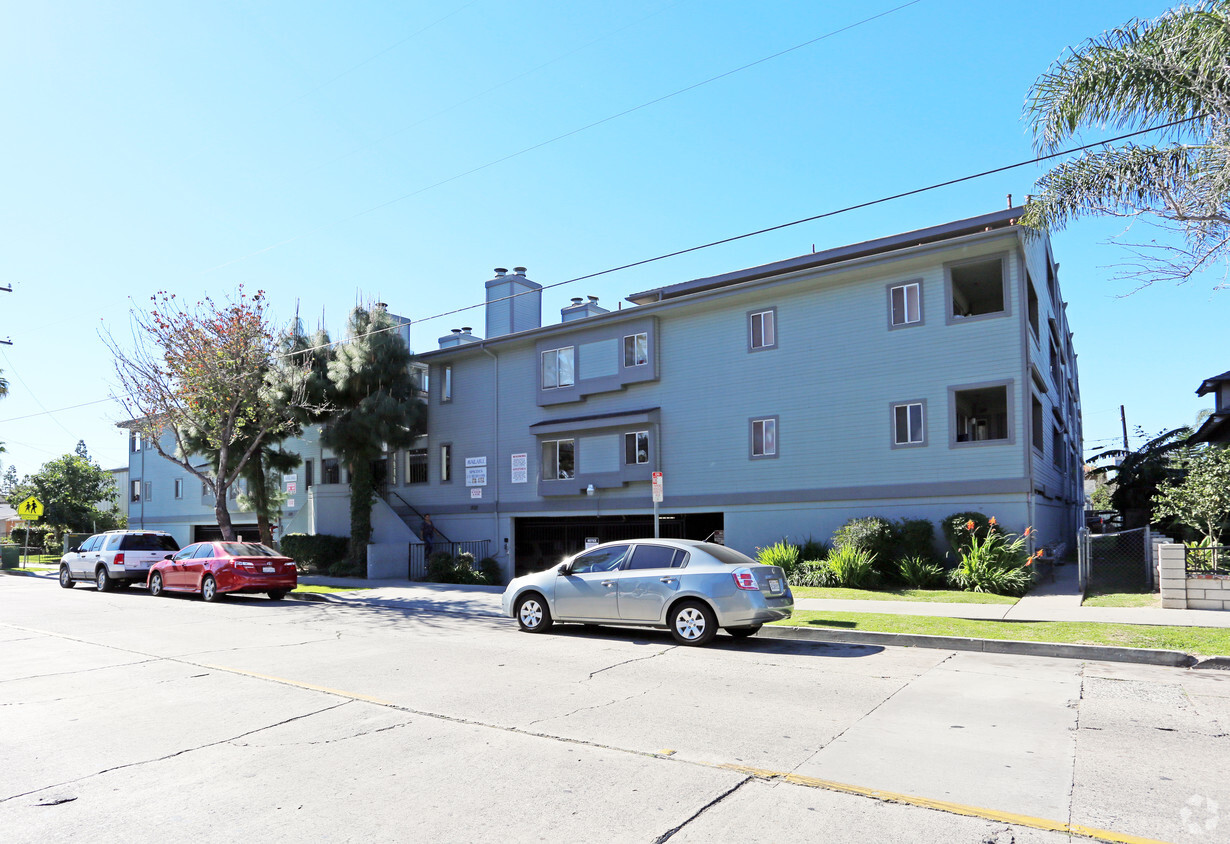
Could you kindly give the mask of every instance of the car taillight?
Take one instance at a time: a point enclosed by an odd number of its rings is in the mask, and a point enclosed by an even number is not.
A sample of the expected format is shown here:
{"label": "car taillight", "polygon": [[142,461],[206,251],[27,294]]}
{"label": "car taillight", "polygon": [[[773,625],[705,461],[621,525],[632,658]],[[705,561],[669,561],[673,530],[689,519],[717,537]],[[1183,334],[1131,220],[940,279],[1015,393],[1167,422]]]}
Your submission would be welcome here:
{"label": "car taillight", "polygon": [[756,582],[753,572],[749,569],[745,568],[739,568],[732,572],[733,577],[737,587],[742,590],[755,591],[759,591],[759,587]]}
{"label": "car taillight", "polygon": [[118,552],[115,556],[113,563],[116,565],[123,565],[125,558],[123,552]]}

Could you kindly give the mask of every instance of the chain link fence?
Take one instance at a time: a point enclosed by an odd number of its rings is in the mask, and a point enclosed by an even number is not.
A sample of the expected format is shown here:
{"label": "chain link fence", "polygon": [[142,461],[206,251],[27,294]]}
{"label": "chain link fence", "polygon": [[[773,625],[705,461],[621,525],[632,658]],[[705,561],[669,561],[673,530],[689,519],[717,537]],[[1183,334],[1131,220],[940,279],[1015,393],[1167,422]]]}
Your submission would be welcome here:
{"label": "chain link fence", "polygon": [[1146,592],[1153,590],[1152,542],[1149,528],[1140,528],[1121,532],[1097,535],[1082,529],[1079,543],[1080,569],[1082,585],[1087,593]]}

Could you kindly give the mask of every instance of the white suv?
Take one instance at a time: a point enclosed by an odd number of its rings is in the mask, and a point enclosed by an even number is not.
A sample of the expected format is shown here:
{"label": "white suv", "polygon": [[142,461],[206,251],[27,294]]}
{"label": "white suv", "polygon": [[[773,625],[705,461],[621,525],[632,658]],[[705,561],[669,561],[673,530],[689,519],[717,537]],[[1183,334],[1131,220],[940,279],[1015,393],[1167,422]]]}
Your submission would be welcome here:
{"label": "white suv", "polygon": [[180,549],[172,534],[160,531],[128,530],[114,530],[91,536],[62,557],[59,570],[59,583],[64,588],[72,588],[77,580],[93,581],[99,591],[109,591],[116,586],[125,587],[134,582],[145,583],[150,565],[170,556]]}

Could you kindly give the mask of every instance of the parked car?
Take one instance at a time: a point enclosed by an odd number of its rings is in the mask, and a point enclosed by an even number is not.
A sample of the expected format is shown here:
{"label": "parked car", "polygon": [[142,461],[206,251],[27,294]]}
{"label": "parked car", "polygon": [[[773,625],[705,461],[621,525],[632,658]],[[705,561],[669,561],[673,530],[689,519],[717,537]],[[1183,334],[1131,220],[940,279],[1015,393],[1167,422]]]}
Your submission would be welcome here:
{"label": "parked car", "polygon": [[513,579],[502,595],[503,613],[516,619],[523,630],[533,633],[545,632],[556,622],[643,626],[669,629],[677,642],[686,645],[704,645],[712,640],[720,628],[737,637],[753,636],[765,622],[788,618],[793,612],[793,597],[781,567],[759,564],[740,552],[716,544],[691,540],[641,539],[604,543],[566,559],[559,566]]}
{"label": "parked car", "polygon": [[134,583],[145,583],[150,565],[179,550],[179,545],[171,534],[161,531],[135,530],[114,530],[90,536],[77,546],[70,547],[60,560],[59,581],[62,588],[72,588],[77,580],[93,581],[99,591],[107,592],[116,587],[126,587]]}
{"label": "parked car", "polygon": [[163,596],[167,591],[199,593],[206,602],[213,602],[226,593],[267,593],[272,600],[279,600],[297,587],[297,570],[293,560],[258,542],[201,542],[189,546],[150,567],[147,585],[152,596]]}

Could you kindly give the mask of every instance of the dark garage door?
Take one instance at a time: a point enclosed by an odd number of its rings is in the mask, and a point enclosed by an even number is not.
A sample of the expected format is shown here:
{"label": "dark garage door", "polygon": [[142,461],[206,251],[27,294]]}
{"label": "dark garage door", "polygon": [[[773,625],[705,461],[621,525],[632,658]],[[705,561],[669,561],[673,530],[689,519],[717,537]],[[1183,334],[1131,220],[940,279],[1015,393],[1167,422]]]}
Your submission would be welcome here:
{"label": "dark garage door", "polygon": [[[516,575],[543,570],[557,563],[564,557],[583,550],[588,537],[602,542],[653,537],[653,513],[624,516],[531,517],[514,519]],[[708,539],[714,531],[723,529],[723,513],[662,514],[659,521],[659,534],[664,538]]]}
{"label": "dark garage door", "polygon": [[[193,542],[211,542],[223,540],[221,529],[216,525],[198,525],[193,527]],[[245,541],[260,542],[259,527],[255,524],[234,524],[233,528],[236,536],[242,535]]]}

